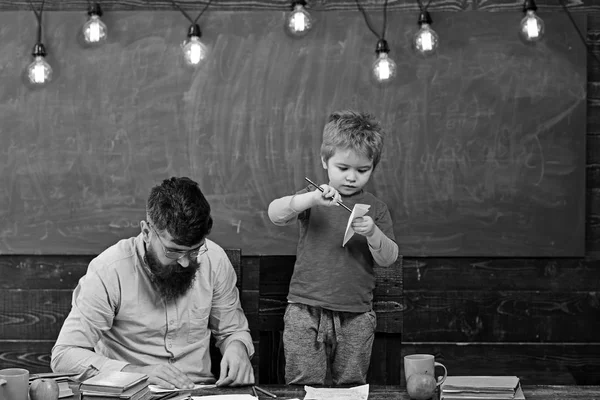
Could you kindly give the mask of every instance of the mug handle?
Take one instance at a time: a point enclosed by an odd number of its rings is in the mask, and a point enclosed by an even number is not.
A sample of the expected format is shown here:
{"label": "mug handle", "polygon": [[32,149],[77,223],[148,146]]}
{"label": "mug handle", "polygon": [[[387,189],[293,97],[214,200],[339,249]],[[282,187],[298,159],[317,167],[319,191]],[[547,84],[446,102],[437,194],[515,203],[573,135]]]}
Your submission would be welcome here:
{"label": "mug handle", "polygon": [[434,368],[436,367],[440,367],[444,369],[444,374],[442,379],[438,382],[437,381],[436,387],[441,385],[445,380],[447,376],[447,371],[446,367],[442,364],[438,362],[435,362],[434,364]]}

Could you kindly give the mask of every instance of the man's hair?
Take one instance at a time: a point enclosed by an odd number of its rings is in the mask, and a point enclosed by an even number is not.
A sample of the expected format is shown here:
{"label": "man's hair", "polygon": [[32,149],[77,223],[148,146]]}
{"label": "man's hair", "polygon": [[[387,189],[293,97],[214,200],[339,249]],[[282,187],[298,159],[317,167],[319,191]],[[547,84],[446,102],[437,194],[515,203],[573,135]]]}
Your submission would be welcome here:
{"label": "man's hair", "polygon": [[350,149],[366,157],[373,162],[373,168],[376,167],[380,160],[383,147],[383,138],[384,132],[379,122],[371,115],[367,113],[361,113],[351,110],[344,110],[334,112],[329,116],[324,128],[321,149],[321,157],[327,162],[335,153],[339,149]]}
{"label": "man's hair", "polygon": [[186,177],[174,177],[164,180],[161,184],[152,188],[147,201],[147,217],[158,231],[168,230],[176,244],[184,246],[192,246],[197,244],[210,233],[213,223],[210,206],[196,182]]}

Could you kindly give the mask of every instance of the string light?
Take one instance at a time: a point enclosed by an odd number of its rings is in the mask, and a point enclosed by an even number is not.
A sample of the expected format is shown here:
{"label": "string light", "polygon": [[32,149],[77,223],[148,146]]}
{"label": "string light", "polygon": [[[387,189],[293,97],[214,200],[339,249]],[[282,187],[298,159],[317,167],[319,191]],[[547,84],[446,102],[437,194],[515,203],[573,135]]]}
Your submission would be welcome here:
{"label": "string light", "polygon": [[103,21],[99,18],[102,16],[102,11],[100,5],[95,2],[90,5],[88,12],[89,18],[82,28],[83,37],[86,44],[91,45],[99,45],[107,41],[107,28]]}
{"label": "string light", "polygon": [[197,23],[200,17],[206,10],[213,0],[211,0],[206,4],[204,8],[194,20],[173,0],[171,1],[191,23],[187,35],[188,39],[183,42],[181,46],[183,51],[183,55],[185,64],[194,67],[200,66],[205,59],[206,59],[208,51],[208,47],[200,41],[201,33],[200,27]]}
{"label": "string light", "polygon": [[437,50],[439,41],[439,36],[431,27],[432,20],[428,11],[426,9],[420,12],[418,23],[420,28],[414,36],[413,44],[416,51],[420,54],[426,56],[432,54]]}
{"label": "string light", "polygon": [[313,25],[313,20],[310,14],[305,9],[306,4],[306,0],[292,0],[292,10],[289,14],[286,19],[286,26],[287,30],[292,36],[297,37],[301,37],[306,35],[311,29]]}
{"label": "string light", "polygon": [[373,76],[377,82],[382,83],[386,83],[394,79],[396,76],[397,67],[395,62],[388,56],[390,50],[387,41],[383,39],[380,39],[377,44],[376,50],[377,58],[372,66],[372,72]]}
{"label": "string light", "polygon": [[523,9],[525,14],[524,18],[520,21],[519,34],[526,42],[535,42],[540,40],[544,34],[545,28],[543,20],[536,15],[537,7],[534,0],[525,0]]}
{"label": "string light", "polygon": [[35,86],[43,86],[51,81],[53,72],[51,66],[45,59],[46,51],[44,46],[41,41],[42,31],[42,15],[44,3],[44,0],[42,2],[39,13],[35,10],[30,2],[32,9],[36,16],[38,24],[37,41],[34,46],[32,54],[34,58],[34,61],[28,65],[26,72],[27,77],[30,83]]}
{"label": "string light", "polygon": [[183,42],[182,47],[184,55],[184,60],[186,64],[192,66],[196,66],[200,64],[206,57],[207,53],[207,49],[205,45],[200,41],[201,33],[200,28],[198,24],[194,24],[189,27],[188,33],[188,39]]}
{"label": "string light", "polygon": [[387,8],[388,0],[385,0],[383,11],[383,24],[382,33],[380,36],[377,31],[373,29],[372,25],[364,8],[360,5],[359,0],[355,0],[358,8],[362,13],[368,27],[374,35],[378,37],[376,49],[377,58],[370,68],[371,74],[377,84],[386,84],[392,81],[396,76],[397,67],[396,64],[389,56],[390,49],[385,37],[387,22]]}

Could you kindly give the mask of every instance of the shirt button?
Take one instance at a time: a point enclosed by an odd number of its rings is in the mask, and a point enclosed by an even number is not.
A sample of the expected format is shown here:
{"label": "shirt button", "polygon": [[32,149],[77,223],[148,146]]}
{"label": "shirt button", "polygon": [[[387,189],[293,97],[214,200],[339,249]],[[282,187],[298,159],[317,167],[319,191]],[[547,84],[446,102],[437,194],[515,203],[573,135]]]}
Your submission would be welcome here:
{"label": "shirt button", "polygon": [[170,320],[169,323],[169,324],[173,325],[174,324],[174,320]]}
{"label": "shirt button", "polygon": [[168,348],[172,348],[172,344],[170,342],[168,345]]}

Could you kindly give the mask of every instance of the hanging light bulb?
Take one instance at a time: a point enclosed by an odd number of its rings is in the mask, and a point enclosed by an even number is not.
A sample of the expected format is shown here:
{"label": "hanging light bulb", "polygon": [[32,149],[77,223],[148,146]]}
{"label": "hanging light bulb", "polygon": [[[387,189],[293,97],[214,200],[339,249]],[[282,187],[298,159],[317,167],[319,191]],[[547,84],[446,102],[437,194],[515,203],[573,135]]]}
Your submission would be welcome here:
{"label": "hanging light bulb", "polygon": [[201,33],[200,28],[198,24],[192,24],[188,31],[188,38],[182,45],[184,56],[184,60],[186,64],[192,66],[196,66],[200,64],[206,57],[207,50],[205,45],[200,41]]}
{"label": "hanging light bulb", "polygon": [[377,57],[376,61],[372,64],[372,72],[374,77],[377,82],[382,83],[386,83],[394,79],[396,75],[397,68],[396,64],[388,55],[390,50],[387,41],[383,39],[380,39],[377,44],[376,51]]}
{"label": "hanging light bulb", "polygon": [[301,37],[307,34],[312,27],[313,23],[312,18],[305,8],[306,2],[305,0],[293,0],[292,5],[292,10],[289,14],[286,19],[286,26],[287,30],[292,36],[297,37]]}
{"label": "hanging light bulb", "polygon": [[426,56],[432,54],[437,50],[439,42],[439,36],[430,26],[432,21],[429,13],[425,10],[420,13],[418,23],[420,28],[414,36],[414,40],[413,41],[415,49],[418,53]]}
{"label": "hanging light bulb", "polygon": [[526,42],[535,42],[540,40],[543,36],[545,29],[543,20],[536,15],[537,7],[534,0],[525,0],[524,7],[525,17],[520,21],[519,34]]}
{"label": "hanging light bulb", "polygon": [[32,55],[34,56],[34,60],[27,68],[27,76],[30,83],[36,86],[42,86],[51,81],[52,79],[52,69],[45,59],[46,53],[43,43],[36,43]]}
{"label": "hanging light bulb", "polygon": [[84,39],[87,44],[92,45],[98,45],[106,42],[107,38],[107,28],[105,24],[101,21],[102,11],[98,3],[93,3],[90,7],[88,11],[89,19],[83,26],[82,30]]}

